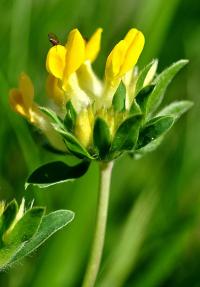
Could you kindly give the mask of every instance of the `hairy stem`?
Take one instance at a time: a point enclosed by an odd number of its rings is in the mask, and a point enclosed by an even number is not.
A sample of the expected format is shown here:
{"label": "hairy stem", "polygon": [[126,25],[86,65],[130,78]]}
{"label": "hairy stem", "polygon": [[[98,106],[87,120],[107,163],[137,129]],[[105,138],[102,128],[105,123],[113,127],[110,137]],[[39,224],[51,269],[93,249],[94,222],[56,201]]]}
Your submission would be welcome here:
{"label": "hairy stem", "polygon": [[107,219],[108,207],[110,188],[111,177],[112,173],[113,162],[106,163],[100,162],[100,172],[99,193],[98,204],[97,208],[96,227],[90,257],[86,271],[82,287],[93,287],[95,283],[98,273],[101,261],[104,243]]}

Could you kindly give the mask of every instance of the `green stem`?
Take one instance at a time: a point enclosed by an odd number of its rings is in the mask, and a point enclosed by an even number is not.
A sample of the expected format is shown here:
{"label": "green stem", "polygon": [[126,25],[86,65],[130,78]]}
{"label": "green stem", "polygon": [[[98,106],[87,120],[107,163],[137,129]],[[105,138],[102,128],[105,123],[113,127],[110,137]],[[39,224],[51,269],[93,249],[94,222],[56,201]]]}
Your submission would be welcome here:
{"label": "green stem", "polygon": [[112,173],[113,162],[105,163],[101,162],[100,165],[100,175],[99,190],[98,207],[96,221],[96,229],[94,235],[93,243],[90,257],[86,271],[82,287],[93,287],[95,283],[98,273],[101,261],[104,243],[107,219],[108,207],[110,188],[111,177]]}

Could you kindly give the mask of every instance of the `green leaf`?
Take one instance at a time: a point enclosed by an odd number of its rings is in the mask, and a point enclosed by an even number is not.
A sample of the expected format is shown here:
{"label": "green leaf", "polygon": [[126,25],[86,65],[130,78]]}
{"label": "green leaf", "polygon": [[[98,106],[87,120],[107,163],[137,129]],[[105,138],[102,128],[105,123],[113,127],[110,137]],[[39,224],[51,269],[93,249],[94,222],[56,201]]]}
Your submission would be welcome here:
{"label": "green leaf", "polygon": [[31,239],[23,245],[23,246],[14,256],[9,263],[12,264],[26,256],[35,250],[56,232],[64,227],[71,222],[74,218],[74,214],[72,211],[66,210],[58,210],[56,211],[51,213],[47,215],[43,216],[42,221],[37,231]]}
{"label": "green leaf", "polygon": [[64,127],[62,120],[60,119],[54,111],[48,108],[42,107],[40,107],[40,110],[53,120],[53,122],[59,126]]}
{"label": "green leaf", "polygon": [[158,75],[154,82],[155,86],[155,87],[149,98],[147,105],[147,113],[151,113],[155,111],[158,107],[162,101],[165,93],[166,89],[170,83],[172,79],[173,79],[180,69],[184,67],[188,62],[188,60],[181,60],[173,64],[162,72],[162,73]]}
{"label": "green leaf", "polygon": [[146,114],[146,109],[149,97],[151,94],[155,86],[153,85],[149,85],[147,86],[142,89],[141,89],[136,98],[136,101],[140,108],[142,112],[142,113]]}
{"label": "green leaf", "polygon": [[65,144],[66,144],[67,148],[72,154],[81,159],[85,158],[85,157],[89,159],[94,159],[94,157],[89,154],[89,153],[81,144],[76,138],[76,137],[69,132],[60,128],[56,126],[55,125],[55,129],[63,136]]}
{"label": "green leaf", "polygon": [[169,105],[161,110],[157,115],[158,116],[163,116],[168,115],[172,116],[177,120],[181,115],[187,111],[193,106],[193,102],[189,101],[176,101],[178,102],[174,102]]}
{"label": "green leaf", "polygon": [[113,98],[112,105],[114,109],[116,112],[120,112],[125,110],[126,93],[126,88],[122,81],[121,81],[115,93]]}
{"label": "green leaf", "polygon": [[55,161],[55,162],[48,163],[37,168],[28,178],[25,185],[26,189],[30,184],[35,185],[41,188],[44,188],[55,184],[62,183],[64,182],[73,180],[80,177],[86,173],[89,167],[90,163],[89,161],[83,161],[80,163],[74,166],[70,166],[63,162],[59,161]]}
{"label": "green leaf", "polygon": [[3,213],[1,217],[1,228],[0,233],[2,234],[7,230],[8,230],[15,218],[18,211],[18,205],[15,199],[8,204]]}
{"label": "green leaf", "polygon": [[66,105],[66,108],[67,112],[64,119],[64,124],[67,129],[68,130],[72,132],[75,124],[76,118],[77,115],[75,110],[71,102],[72,101],[68,101]]}
{"label": "green leaf", "polygon": [[142,117],[141,115],[136,115],[138,116],[134,116],[130,117],[123,122],[122,123],[117,130],[111,147],[111,152],[121,151],[126,150],[132,150],[134,147],[137,141]]}
{"label": "green leaf", "polygon": [[137,149],[139,149],[145,146],[151,142],[155,140],[159,137],[166,133],[172,126],[174,122],[174,117],[170,116],[162,116],[154,118],[152,120],[148,122],[146,126],[142,129],[139,135]]}
{"label": "green leaf", "polygon": [[8,264],[14,255],[21,249],[24,244],[25,243],[18,244],[20,243],[15,243],[17,244],[14,244],[0,248],[0,271],[3,271],[10,265]]}
{"label": "green leaf", "polygon": [[138,94],[143,87],[145,79],[148,73],[153,66],[154,64],[155,66],[155,70],[157,67],[158,60],[156,59],[154,59],[154,60],[150,62],[147,66],[143,68],[139,75],[136,83],[135,94],[136,95]]}
{"label": "green leaf", "polygon": [[93,133],[93,138],[94,144],[98,151],[101,159],[102,159],[105,157],[109,150],[111,142],[111,138],[109,128],[106,122],[102,118],[98,117],[95,121]]}
{"label": "green leaf", "polygon": [[[90,159],[94,159],[93,158],[88,152],[81,144],[76,138],[76,137],[66,130],[64,124],[63,124],[61,119],[56,115],[56,113],[51,110],[46,108],[40,107],[40,109],[44,112],[52,119],[54,123],[53,126],[55,130],[63,136],[65,140],[64,140],[67,147],[70,152],[76,156],[82,159],[82,158],[86,157]],[[74,115],[71,109],[71,113],[74,117]]]}
{"label": "green leaf", "polygon": [[30,209],[23,215],[23,216],[16,224],[13,229],[14,230],[9,231],[9,233],[5,233],[3,237],[3,240],[6,245],[9,245],[18,243],[22,243],[28,240],[34,235],[38,228],[41,222],[42,217],[44,214],[45,208],[41,207],[34,207]]}
{"label": "green leaf", "polygon": [[132,157],[133,155],[135,159],[139,159],[145,155],[146,154],[152,152],[157,149],[160,144],[162,143],[164,136],[161,136],[156,139],[150,142],[146,145],[139,149],[137,149],[133,154],[132,152]]}

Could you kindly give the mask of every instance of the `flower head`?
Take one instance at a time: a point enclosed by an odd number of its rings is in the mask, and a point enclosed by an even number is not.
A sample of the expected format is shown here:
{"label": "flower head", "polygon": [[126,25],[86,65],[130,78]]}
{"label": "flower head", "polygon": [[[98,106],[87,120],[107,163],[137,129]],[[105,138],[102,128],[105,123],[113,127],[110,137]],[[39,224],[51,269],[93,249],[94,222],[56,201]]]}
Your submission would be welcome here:
{"label": "flower head", "polygon": [[53,41],[54,46],[49,49],[46,60],[46,66],[48,74],[47,81],[47,93],[51,101],[51,108],[39,107],[34,101],[34,90],[30,79],[24,74],[20,77],[19,88],[10,91],[10,101],[12,108],[41,130],[55,148],[74,155],[79,158],[83,158],[107,161],[115,159],[125,152],[136,156],[154,148],[158,144],[180,114],[192,105],[188,102],[181,103],[182,107],[177,114],[174,109],[167,109],[155,115],[155,111],[160,104],[163,97],[163,93],[170,81],[175,75],[188,61],[183,60],[174,64],[156,77],[156,72],[158,61],[154,60],[139,72],[136,65],[144,46],[145,40],[142,32],[134,28],[130,29],[123,39],[116,44],[108,56],[105,65],[105,76],[103,80],[99,79],[93,70],[92,65],[100,52],[102,29],[98,28],[89,40],[85,40],[77,28],[70,32],[66,43],[62,45],[59,41]]}

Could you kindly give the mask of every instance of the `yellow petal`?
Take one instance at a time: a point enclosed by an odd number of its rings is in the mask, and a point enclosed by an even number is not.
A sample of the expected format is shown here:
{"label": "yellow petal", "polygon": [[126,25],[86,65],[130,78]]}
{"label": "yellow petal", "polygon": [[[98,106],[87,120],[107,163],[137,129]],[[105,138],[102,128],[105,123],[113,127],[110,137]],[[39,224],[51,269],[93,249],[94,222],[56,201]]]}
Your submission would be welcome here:
{"label": "yellow petal", "polygon": [[68,77],[78,69],[84,61],[85,59],[85,42],[82,36],[78,30],[79,29],[75,29],[71,31],[68,38],[67,47],[67,51],[65,59],[65,65],[63,77],[63,82],[65,83],[68,79]]}
{"label": "yellow petal", "polygon": [[22,73],[19,80],[19,91],[21,92],[21,96],[23,101],[24,108],[27,110],[31,107],[33,103],[34,93],[34,88],[32,82],[28,76],[24,73]]}
{"label": "yellow petal", "polygon": [[47,55],[46,64],[47,71],[53,75],[55,77],[59,79],[62,79],[64,71],[65,65],[66,49],[64,46],[60,45],[56,45],[51,48],[50,49]]}
{"label": "yellow petal", "polygon": [[82,64],[80,68],[78,69],[77,74],[78,79],[81,89],[85,91],[87,94],[93,98],[100,97],[102,93],[102,83],[98,78],[94,72],[91,65],[91,62],[87,61],[86,62]]}
{"label": "yellow petal", "polygon": [[107,59],[105,73],[106,77],[108,80],[112,80],[116,77],[117,77],[120,71],[122,63],[124,62],[124,59],[127,47],[127,44],[125,40],[121,40],[118,44],[117,43],[109,55]]}
{"label": "yellow petal", "polygon": [[138,31],[137,29],[133,28],[131,29],[130,29],[124,38],[124,39],[127,43],[129,47],[130,46],[136,35]]}
{"label": "yellow petal", "polygon": [[9,95],[9,101],[10,105],[13,109],[16,112],[25,117],[29,117],[29,110],[25,107],[22,95],[18,89],[11,89]]}
{"label": "yellow petal", "polygon": [[96,58],[100,50],[101,42],[101,35],[103,30],[102,28],[98,28],[86,44],[86,60],[90,60],[90,62],[93,62]]}
{"label": "yellow petal", "polygon": [[59,79],[58,79],[53,76],[49,74],[48,76],[46,85],[47,95],[54,100],[57,105],[62,107],[65,103],[65,97],[64,92],[59,86]]}
{"label": "yellow petal", "polygon": [[143,49],[145,41],[144,36],[141,32],[135,29],[131,29],[127,35],[126,34],[125,40],[129,46],[126,52],[126,53],[123,64],[120,71],[120,76],[122,76],[131,69],[132,69],[137,62],[140,55]]}
{"label": "yellow petal", "polygon": [[[83,145],[86,147],[88,147],[91,142],[92,134],[93,118],[92,120],[91,118],[91,113],[88,109],[85,109],[81,110],[77,117],[74,131],[75,135],[82,144]],[[92,121],[91,123],[91,119]]]}
{"label": "yellow petal", "polygon": [[23,73],[20,77],[19,82],[19,89],[11,89],[9,95],[9,100],[10,104],[14,111],[15,111],[19,114],[27,118],[31,123],[35,123],[37,121],[36,119],[39,114],[40,114],[38,106],[33,102],[34,94],[34,88],[30,79],[27,75]]}

